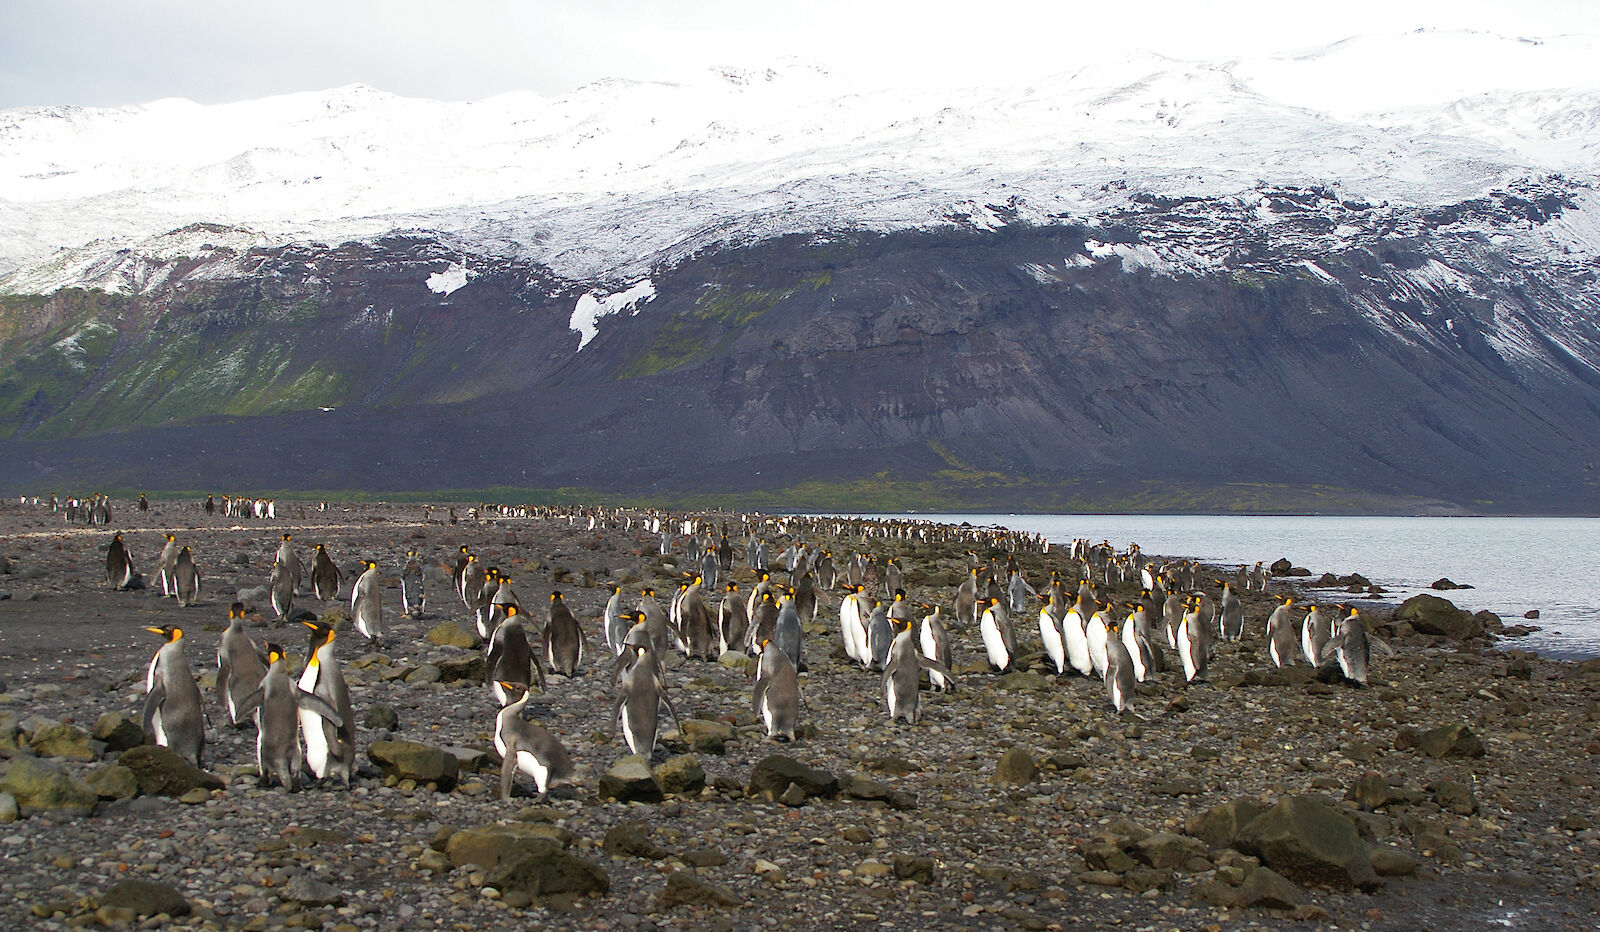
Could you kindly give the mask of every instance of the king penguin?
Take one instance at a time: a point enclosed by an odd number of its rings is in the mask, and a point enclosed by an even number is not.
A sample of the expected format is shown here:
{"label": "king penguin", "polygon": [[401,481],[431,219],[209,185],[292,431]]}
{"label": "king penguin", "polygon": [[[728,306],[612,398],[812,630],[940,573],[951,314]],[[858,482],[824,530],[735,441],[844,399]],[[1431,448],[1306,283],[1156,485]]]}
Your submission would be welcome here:
{"label": "king penguin", "polygon": [[293,793],[299,789],[302,755],[302,716],[315,716],[339,729],[344,723],[336,709],[319,697],[300,689],[289,676],[287,659],[281,647],[271,643],[267,653],[267,670],[258,687],[241,702],[241,710],[248,713],[253,711],[257,728],[256,753],[258,772],[263,786],[273,779]]}
{"label": "king penguin", "polygon": [[757,674],[752,694],[752,711],[760,717],[770,740],[790,742],[795,740],[800,708],[800,698],[797,670],[784,652],[770,639],[763,642]]}
{"label": "king penguin", "polygon": [[887,660],[894,636],[894,625],[889,616],[887,607],[881,603],[876,603],[871,611],[866,623],[867,641],[867,666],[872,669],[882,670]]}
{"label": "king penguin", "polygon": [[1269,655],[1275,665],[1280,668],[1290,665],[1294,662],[1293,654],[1296,634],[1293,613],[1294,599],[1287,596],[1279,596],[1280,605],[1272,612],[1267,621],[1266,634]]}
{"label": "king penguin", "polygon": [[169,533],[165,535],[166,541],[158,558],[157,567],[158,575],[162,588],[163,597],[176,597],[178,593],[174,572],[180,548],[174,534]]}
{"label": "king penguin", "polygon": [[543,798],[553,782],[566,780],[574,774],[574,768],[567,750],[553,734],[538,723],[525,719],[523,714],[529,699],[526,684],[506,682],[498,684],[506,698],[496,716],[493,741],[495,747],[502,757],[500,796],[502,802],[510,803],[515,775],[519,770],[534,779],[539,798]]}
{"label": "king penguin", "polygon": [[320,621],[309,620],[302,622],[310,631],[307,660],[299,681],[299,689],[314,695],[337,712],[339,725],[303,706],[299,711],[302,734],[305,744],[307,764],[315,777],[322,780],[331,774],[338,775],[346,787],[352,783],[355,767],[355,728],[349,692],[334,651],[335,633],[333,628]]}
{"label": "king penguin", "polygon": [[1106,644],[1107,665],[1104,674],[1104,680],[1110,705],[1116,712],[1121,713],[1127,709],[1134,691],[1135,675],[1134,662],[1116,626],[1108,632]]}
{"label": "king penguin", "polygon": [[864,667],[870,666],[871,656],[868,648],[867,619],[862,612],[864,597],[861,593],[861,587],[848,583],[845,586],[846,594],[841,601],[840,610],[840,622],[841,636],[846,654],[850,660]]}
{"label": "king penguin", "polygon": [[367,560],[363,562],[365,570],[358,578],[353,588],[351,602],[351,615],[355,626],[360,633],[371,641],[374,649],[381,649],[384,632],[382,612],[381,585],[375,561]]}
{"label": "king penguin", "polygon": [[285,533],[281,535],[281,540],[274,559],[274,565],[283,567],[285,572],[290,578],[291,593],[299,588],[303,574],[303,567],[299,558],[293,547],[291,534]]}
{"label": "king penguin", "polygon": [[603,631],[608,647],[612,650],[613,656],[619,655],[624,648],[623,641],[629,626],[622,613],[622,586],[612,583],[610,595],[603,610]]}
{"label": "king penguin", "polygon": [[542,665],[534,662],[533,654],[520,611],[515,605],[506,607],[506,616],[490,637],[485,662],[486,679],[497,704],[503,706],[510,701],[503,687],[504,682],[527,688],[531,682],[530,676],[536,678],[542,692],[545,687]]}
{"label": "king penguin", "polygon": [[995,672],[1009,672],[1016,658],[1015,638],[1010,619],[998,597],[990,597],[981,617],[979,626],[988,661]]}
{"label": "king penguin", "polygon": [[1306,661],[1314,668],[1321,667],[1325,659],[1323,655],[1325,646],[1331,636],[1331,625],[1326,613],[1314,604],[1309,607],[1301,626],[1301,650]]}
{"label": "king penguin", "polygon": [[1333,651],[1340,670],[1347,682],[1363,687],[1367,685],[1370,656],[1370,643],[1367,629],[1357,607],[1339,606],[1349,612],[1337,622],[1337,630],[1325,647]]}
{"label": "king penguin", "polygon": [[1188,609],[1184,614],[1178,630],[1178,646],[1186,683],[1205,680],[1211,644],[1210,624],[1205,615],[1203,600],[1200,594],[1194,594],[1189,598]]}
{"label": "king penguin", "polygon": [[745,603],[738,589],[737,583],[730,580],[725,585],[724,595],[719,604],[717,621],[719,654],[743,649],[749,626],[749,619],[745,609]]}
{"label": "king penguin", "polygon": [[883,673],[883,685],[890,722],[901,719],[912,725],[917,724],[919,713],[919,689],[921,665],[912,637],[912,622],[905,621],[902,628],[894,637]]}
{"label": "king penguin", "polygon": [[1055,666],[1058,675],[1064,674],[1067,667],[1065,645],[1056,615],[1057,604],[1053,595],[1048,597],[1039,610],[1038,620],[1041,642],[1047,656]]}
{"label": "king penguin", "polygon": [[295,587],[295,581],[282,562],[274,562],[270,572],[269,583],[269,594],[272,607],[277,618],[280,622],[286,619],[291,611]]}
{"label": "king penguin", "polygon": [[745,649],[752,656],[759,656],[763,649],[763,643],[774,638],[779,608],[773,597],[773,592],[770,588],[762,593],[751,614]]}
{"label": "king penguin", "polygon": [[1090,660],[1096,675],[1104,678],[1107,665],[1107,646],[1111,621],[1108,604],[1097,603],[1096,609],[1086,623],[1085,630]]}
{"label": "king penguin", "polygon": [[1076,605],[1066,610],[1061,622],[1062,638],[1068,665],[1082,676],[1090,676],[1094,675],[1094,667],[1089,648],[1087,633],[1087,620]]}
{"label": "king penguin", "polygon": [[631,752],[649,758],[653,754],[658,733],[659,705],[664,702],[681,731],[681,722],[667,695],[665,684],[660,677],[657,663],[649,656],[654,652],[649,648],[635,647],[636,660],[622,677],[612,713]]}
{"label": "king penguin", "polygon": [[944,624],[940,606],[934,606],[932,612],[923,616],[919,633],[922,655],[929,662],[930,684],[935,691],[948,692],[954,688],[954,678],[949,672],[952,666],[952,644],[950,634]]}
{"label": "king penguin", "polygon": [[1221,586],[1222,592],[1219,602],[1221,635],[1222,639],[1228,641],[1237,641],[1243,638],[1244,623],[1242,605],[1233,584],[1222,580],[1215,580]]}
{"label": "king penguin", "polygon": [[421,558],[414,548],[408,551],[401,575],[402,612],[403,616],[415,619],[422,618],[426,603],[424,591],[424,572]]}
{"label": "king penguin", "polygon": [[197,603],[202,587],[202,576],[195,563],[192,552],[187,545],[179,550],[172,573],[175,587],[175,594],[180,606],[190,607]]}
{"label": "king penguin", "polygon": [[794,665],[797,672],[806,669],[802,659],[803,641],[803,631],[792,589],[789,596],[785,598],[775,621],[773,639]]}
{"label": "king penguin", "polygon": [[241,709],[242,701],[259,687],[268,667],[257,645],[244,630],[245,605],[235,601],[229,608],[228,625],[222,635],[217,652],[218,673],[216,680],[216,691],[233,724],[238,727],[246,720],[248,712]]}
{"label": "king penguin", "polygon": [[319,543],[312,558],[312,569],[311,574],[313,593],[320,601],[331,601],[337,599],[343,574],[328,554],[324,545]]}
{"label": "king penguin", "polygon": [[155,744],[168,748],[176,754],[203,769],[204,723],[200,690],[186,659],[183,647],[184,631],[177,625],[145,629],[164,636],[166,643],[154,654],[147,671],[147,690],[142,715],[144,730]]}
{"label": "king penguin", "polygon": [[121,590],[129,588],[137,575],[131,555],[124,542],[120,533],[116,533],[108,547],[106,558],[106,568],[107,580],[112,590]]}
{"label": "king penguin", "polygon": [[575,617],[566,604],[561,591],[552,591],[549,618],[543,634],[543,652],[552,672],[571,678],[574,674],[583,654],[583,638],[581,628]]}

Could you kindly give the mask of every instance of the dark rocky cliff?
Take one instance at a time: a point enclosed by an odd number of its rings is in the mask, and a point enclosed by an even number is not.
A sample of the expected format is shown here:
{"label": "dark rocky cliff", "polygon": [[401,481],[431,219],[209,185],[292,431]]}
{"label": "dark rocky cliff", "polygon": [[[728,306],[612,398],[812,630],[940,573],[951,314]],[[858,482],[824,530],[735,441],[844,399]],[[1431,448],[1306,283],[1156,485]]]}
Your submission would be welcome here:
{"label": "dark rocky cliff", "polygon": [[81,292],[0,299],[0,488],[22,493],[68,488],[373,490],[577,489],[589,494],[681,496],[715,492],[776,508],[970,507],[1060,509],[1600,512],[1594,465],[1600,458],[1600,307],[1593,268],[1516,255],[1495,242],[1496,229],[1541,225],[1570,207],[1555,190],[1504,192],[1435,215],[1343,203],[1322,190],[1273,191],[1260,206],[1154,198],[1097,224],[784,238],[700,255],[652,275],[657,296],[635,312],[606,316],[584,349],[568,325],[575,300],[588,288],[512,260],[469,257],[475,278],[447,296],[421,284],[463,256],[426,236],[215,257],[174,267],[162,285],[123,297]]}

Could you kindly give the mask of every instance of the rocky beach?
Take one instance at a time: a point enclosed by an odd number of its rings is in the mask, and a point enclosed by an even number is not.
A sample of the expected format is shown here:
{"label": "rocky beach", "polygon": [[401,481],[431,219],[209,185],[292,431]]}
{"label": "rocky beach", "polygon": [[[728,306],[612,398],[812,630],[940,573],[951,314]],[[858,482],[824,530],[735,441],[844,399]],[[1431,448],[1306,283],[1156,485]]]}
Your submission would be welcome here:
{"label": "rocky beach", "polygon": [[[1592,929],[1600,910],[1600,661],[1552,661],[1517,649],[1496,617],[1459,611],[1442,599],[1387,603],[1343,566],[1272,576],[1265,592],[1244,592],[1245,640],[1217,643],[1206,682],[1186,685],[1175,661],[1137,687],[1129,712],[1112,712],[1099,680],[1054,674],[1042,654],[1034,606],[1014,619],[1021,657],[1014,672],[990,674],[976,628],[953,623],[955,691],[923,694],[919,724],[889,723],[881,677],[847,659],[839,632],[840,589],[825,590],[805,637],[801,729],[794,744],[769,742],[750,706],[754,659],[668,660],[665,676],[682,729],[669,719],[653,760],[630,759],[614,719],[613,663],[598,623],[613,583],[631,609],[647,585],[668,596],[688,570],[682,534],[667,555],[636,513],[480,513],[471,505],[277,503],[275,519],[207,516],[194,501],[112,502],[109,525],[68,524],[47,506],[9,500],[0,505],[0,910],[7,927],[270,929],[694,928],[1075,929]],[[296,675],[306,655],[307,628],[275,619],[265,587],[283,534],[305,559],[322,543],[347,575],[338,600],[320,601],[302,588],[290,614],[332,622],[356,717],[358,768],[353,786],[314,784],[297,793],[258,784],[254,726],[231,727],[214,690],[217,645],[232,601],[248,603],[247,633],[285,647]],[[500,763],[491,740],[495,713],[471,616],[451,586],[450,565],[463,545],[509,575],[537,630],[557,589],[585,629],[585,651],[576,677],[551,676],[527,707],[568,749],[578,772],[540,800],[525,776],[509,804],[499,798]],[[733,532],[734,578],[745,592],[755,580],[742,551],[747,527],[776,555],[795,541],[871,560],[870,590],[881,593],[884,560],[897,557],[910,599],[950,609],[972,552],[1003,565],[1009,555],[1041,591],[1053,570],[1075,579],[1076,568],[1059,548],[1040,553],[967,529],[865,527],[831,520],[700,513],[702,526]],[[1353,599],[1392,654],[1377,650],[1365,689],[1300,664],[1279,670],[1269,661],[1262,631],[1277,593],[1327,605]],[[179,625],[208,712],[204,772],[183,765],[139,733],[147,667],[165,625]],[[192,549],[205,582],[196,605],[183,608],[148,584],[167,532]],[[378,562],[388,634],[378,651],[348,624],[350,584],[365,559]],[[116,592],[106,583],[105,554],[113,533],[121,533],[148,587]],[[410,549],[423,560],[427,605],[421,617],[402,617],[399,574]],[[1115,601],[1137,597],[1138,584],[1120,585]]]}

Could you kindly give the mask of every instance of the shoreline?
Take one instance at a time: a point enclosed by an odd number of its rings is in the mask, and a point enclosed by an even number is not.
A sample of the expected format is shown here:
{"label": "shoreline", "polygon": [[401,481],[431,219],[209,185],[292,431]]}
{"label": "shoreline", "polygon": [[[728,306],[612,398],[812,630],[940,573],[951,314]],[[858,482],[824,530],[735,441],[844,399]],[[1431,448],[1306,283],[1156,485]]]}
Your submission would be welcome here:
{"label": "shoreline", "polygon": [[[631,604],[643,585],[671,586],[679,565],[655,553],[650,535],[536,517],[423,523],[421,505],[349,505],[319,516],[224,522],[158,501],[145,519],[120,507],[104,530],[41,523],[11,502],[0,508],[0,541],[16,572],[0,577],[5,643],[0,711],[88,728],[105,712],[137,717],[145,665],[160,641],[142,627],[177,620],[195,627],[188,663],[203,675],[235,589],[263,586],[279,535],[290,530],[302,553],[324,538],[341,566],[371,554],[392,584],[411,545],[431,560],[428,618],[399,619],[399,589],[383,592],[392,633],[381,655],[341,630],[340,651],[355,701],[359,771],[355,789],[313,788],[293,797],[254,785],[253,730],[233,731],[205,689],[215,734],[206,764],[227,783],[184,802],[147,794],[103,801],[91,818],[28,817],[0,829],[21,922],[52,928],[98,915],[100,897],[122,876],[148,877],[177,889],[194,911],[173,925],[213,928],[303,926],[374,928],[420,920],[481,925],[534,921],[561,928],[754,927],[765,916],[788,915],[807,928],[871,922],[896,928],[1057,927],[1125,921],[1140,927],[1471,928],[1494,922],[1583,929],[1597,906],[1596,722],[1600,670],[1427,634],[1395,637],[1396,657],[1375,656],[1371,689],[1357,690],[1273,672],[1259,649],[1266,597],[1246,598],[1246,642],[1220,645],[1210,683],[1183,688],[1169,671],[1138,690],[1130,716],[1107,712],[1100,682],[1040,674],[1037,629],[1019,615],[1016,629],[1028,670],[998,676],[983,672],[976,631],[954,630],[959,688],[951,695],[922,694],[923,723],[888,725],[879,678],[844,661],[834,593],[806,633],[805,730],[794,745],[768,743],[750,712],[745,668],[673,658],[667,672],[678,713],[725,738],[666,740],[671,755],[693,754],[707,787],[644,804],[600,800],[595,782],[625,752],[609,722],[609,663],[594,628],[609,580],[623,584]],[[494,708],[480,683],[431,677],[478,654],[427,640],[441,622],[469,623],[438,567],[463,542],[514,571],[521,600],[539,614],[550,589],[562,588],[589,637],[581,676],[552,679],[534,714],[570,749],[583,778],[543,800],[498,801],[498,766],[483,762]],[[1235,847],[1202,842],[1190,826],[1220,805],[1322,796],[1360,828],[1366,845],[1411,866],[1370,894],[1299,882],[1300,910],[1232,904],[1241,880],[1262,869]],[[488,884],[489,870],[448,858],[450,833],[499,822],[545,830],[610,877],[606,896],[521,902]],[[208,581],[199,607],[183,610],[149,592],[111,592],[103,583],[104,544],[115,530],[128,535],[141,571],[148,571],[160,527],[193,539]],[[844,544],[902,560],[912,597],[945,604],[965,567],[964,545],[878,537]],[[453,787],[384,779],[367,750],[387,738],[473,751]],[[746,794],[756,764],[786,754],[840,778],[840,791],[791,805]],[[1408,732],[1463,723],[1482,741],[1485,757],[1437,757],[1406,744]],[[666,877],[681,871],[742,905],[666,905]],[[659,860],[608,850],[607,838],[635,829],[663,853]],[[304,635],[265,620],[247,630],[304,655]],[[1013,749],[1027,755],[1034,772],[1019,783],[995,782],[1000,761]],[[1018,555],[1029,580],[1041,585],[1059,553]],[[79,780],[118,756],[103,749],[99,760],[54,759]],[[314,881],[336,889],[339,905],[289,896]],[[1138,833],[1164,837],[1187,856],[1171,862]],[[397,733],[365,723],[378,705],[395,712]],[[339,603],[296,598],[321,615]]]}

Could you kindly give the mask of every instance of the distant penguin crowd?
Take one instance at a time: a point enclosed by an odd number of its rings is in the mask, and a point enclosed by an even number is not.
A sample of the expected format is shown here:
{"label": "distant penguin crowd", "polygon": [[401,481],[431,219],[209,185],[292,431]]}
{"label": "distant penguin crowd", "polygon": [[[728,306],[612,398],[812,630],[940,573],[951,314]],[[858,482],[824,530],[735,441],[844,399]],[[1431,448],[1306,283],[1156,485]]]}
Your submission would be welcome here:
{"label": "distant penguin crowd", "polygon": [[[485,714],[502,767],[499,796],[509,801],[521,776],[542,796],[578,772],[562,740],[561,681],[585,674],[608,678],[616,743],[646,758],[658,753],[665,713],[677,725],[668,670],[680,664],[716,664],[731,654],[749,657],[748,709],[773,742],[805,741],[807,706],[805,681],[819,661],[846,675],[873,677],[887,721],[915,728],[923,718],[925,691],[942,703],[962,702],[961,679],[1017,671],[1030,659],[1067,685],[1078,678],[1097,682],[1107,714],[1131,711],[1143,684],[1162,676],[1184,685],[1204,683],[1218,643],[1258,639],[1275,667],[1308,664],[1322,677],[1364,687],[1377,641],[1357,607],[1304,602],[1284,591],[1267,617],[1251,625],[1239,593],[1266,591],[1270,580],[1260,562],[1223,575],[1189,560],[1152,560],[1134,543],[1122,548],[1081,539],[1055,545],[1037,534],[922,521],[731,514],[711,517],[644,510],[482,505],[466,510],[469,516],[555,521],[584,531],[614,531],[670,557],[682,574],[674,593],[610,584],[598,617],[579,617],[558,588],[525,605],[510,575],[462,545],[445,564],[412,551],[394,555],[403,617],[423,617],[428,566],[449,570],[452,590],[445,611],[479,636],[484,657]],[[246,630],[249,605],[232,601],[215,653],[217,702],[231,725],[255,729],[259,779],[295,790],[308,783],[348,785],[357,777],[355,709],[358,704],[343,676],[336,645],[355,634],[373,651],[394,645],[385,622],[385,590],[378,559],[365,557],[347,574],[320,542],[303,558],[291,532],[266,545],[274,554],[266,589],[275,625],[306,629],[305,649],[298,664],[281,643],[259,641]],[[206,705],[187,649],[202,624],[148,627],[161,640],[146,669],[142,723],[149,739],[204,768]],[[165,533],[152,569],[162,595],[185,607],[203,605],[202,559],[173,532]],[[105,582],[114,591],[139,588],[141,577],[128,541],[118,532],[105,545]],[[912,544],[955,544],[966,557],[958,582],[912,565]],[[339,603],[347,589],[348,629],[294,607],[306,590],[322,603]],[[534,722],[527,705],[536,690],[554,699]],[[1045,570],[1030,582],[1022,562]]]}

